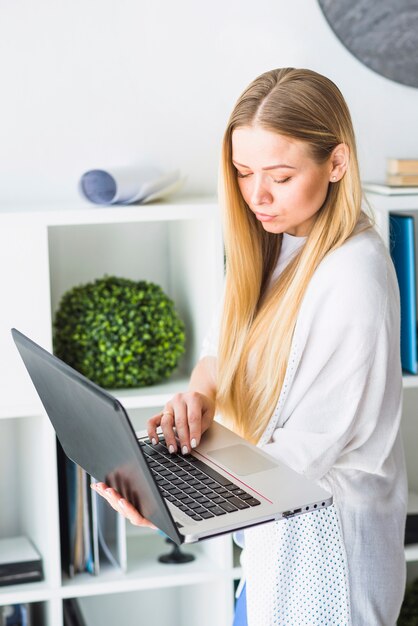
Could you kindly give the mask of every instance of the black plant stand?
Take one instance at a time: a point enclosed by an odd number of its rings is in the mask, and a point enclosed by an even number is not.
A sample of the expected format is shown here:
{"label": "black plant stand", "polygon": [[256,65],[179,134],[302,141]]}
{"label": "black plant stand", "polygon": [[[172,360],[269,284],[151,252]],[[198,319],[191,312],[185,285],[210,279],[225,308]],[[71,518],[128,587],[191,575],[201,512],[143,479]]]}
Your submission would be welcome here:
{"label": "black plant stand", "polygon": [[183,553],[178,545],[169,538],[166,538],[166,542],[173,546],[172,552],[162,555],[158,557],[158,561],[163,563],[174,564],[178,564],[190,562],[195,560],[195,556],[191,554]]}

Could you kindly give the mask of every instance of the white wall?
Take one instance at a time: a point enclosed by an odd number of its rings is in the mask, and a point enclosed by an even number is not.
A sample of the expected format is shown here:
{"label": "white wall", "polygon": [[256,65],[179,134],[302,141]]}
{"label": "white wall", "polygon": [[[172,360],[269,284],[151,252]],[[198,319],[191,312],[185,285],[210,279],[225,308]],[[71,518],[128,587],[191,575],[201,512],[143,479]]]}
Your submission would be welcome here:
{"label": "white wall", "polygon": [[213,0],[209,2],[183,0],[0,0],[0,203],[77,198],[77,180],[86,169],[129,163],[152,163],[165,169],[178,168],[188,176],[186,192],[215,192],[219,149],[224,125],[237,96],[252,79],[265,70],[281,66],[309,67],[328,75],[340,86],[351,108],[357,132],[363,179],[384,179],[385,156],[418,157],[418,90],[394,83],[368,70],[345,50],[329,28],[315,0]]}

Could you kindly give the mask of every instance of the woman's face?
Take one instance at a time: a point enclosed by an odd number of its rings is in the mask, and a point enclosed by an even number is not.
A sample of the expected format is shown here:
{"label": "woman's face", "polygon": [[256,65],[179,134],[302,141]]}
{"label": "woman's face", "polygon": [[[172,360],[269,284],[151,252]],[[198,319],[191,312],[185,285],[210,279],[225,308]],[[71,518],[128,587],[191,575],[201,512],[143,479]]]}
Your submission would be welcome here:
{"label": "woman's face", "polygon": [[232,132],[232,158],[237,174],[239,188],[245,201],[265,230],[272,233],[286,233],[296,236],[307,236],[318,212],[325,200],[333,169],[331,158],[324,163],[318,165],[310,156],[307,144],[259,127],[239,127]]}

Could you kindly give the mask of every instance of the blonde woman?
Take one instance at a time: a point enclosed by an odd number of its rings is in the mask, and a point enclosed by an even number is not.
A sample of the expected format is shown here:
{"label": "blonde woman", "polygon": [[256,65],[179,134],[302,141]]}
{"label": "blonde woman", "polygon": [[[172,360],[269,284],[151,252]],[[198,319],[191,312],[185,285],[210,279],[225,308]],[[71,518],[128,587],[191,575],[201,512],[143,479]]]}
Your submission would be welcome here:
{"label": "blonde woman", "polygon": [[[354,134],[348,108],[338,88],[328,79],[310,70],[288,68],[270,71],[256,78],[239,98],[227,127],[223,143],[221,187],[227,267],[225,293],[221,314],[205,343],[203,355],[192,374],[189,391],[175,396],[148,424],[149,437],[156,439],[159,425],[171,450],[185,453],[198,444],[202,434],[210,425],[216,412],[233,429],[297,471],[318,482],[334,495],[332,507],[244,531],[243,563],[246,582],[246,613],[249,626],[332,624],[362,626],[395,626],[403,595],[405,579],[403,541],[407,493],[404,460],[399,430],[402,388],[399,348],[399,297],[395,273],[386,249],[361,207],[361,191]],[[98,488],[113,507],[137,524],[149,524],[136,509],[103,483]]]}

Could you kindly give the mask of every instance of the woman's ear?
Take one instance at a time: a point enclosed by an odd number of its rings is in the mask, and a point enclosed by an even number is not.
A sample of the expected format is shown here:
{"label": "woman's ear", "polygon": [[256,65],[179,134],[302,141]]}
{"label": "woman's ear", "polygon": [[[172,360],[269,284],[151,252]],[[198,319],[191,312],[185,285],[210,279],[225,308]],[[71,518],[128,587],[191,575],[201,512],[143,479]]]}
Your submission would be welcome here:
{"label": "woman's ear", "polygon": [[339,143],[333,150],[331,154],[330,161],[331,166],[330,175],[330,182],[337,182],[342,179],[347,169],[350,155],[348,146],[344,143]]}

